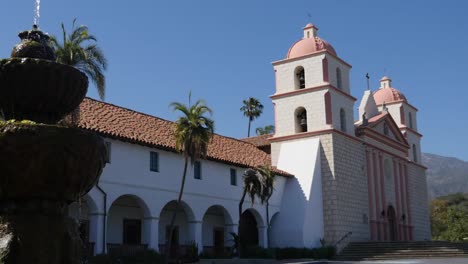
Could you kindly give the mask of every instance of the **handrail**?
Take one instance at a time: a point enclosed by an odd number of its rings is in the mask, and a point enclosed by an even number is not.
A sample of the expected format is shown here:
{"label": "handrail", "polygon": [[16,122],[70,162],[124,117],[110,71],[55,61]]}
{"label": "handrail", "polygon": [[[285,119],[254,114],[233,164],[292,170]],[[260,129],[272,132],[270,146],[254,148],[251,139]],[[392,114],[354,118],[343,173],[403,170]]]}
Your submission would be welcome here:
{"label": "handrail", "polygon": [[339,244],[345,239],[349,236],[352,235],[352,232],[350,231],[347,233],[337,241],[334,245],[335,247]]}

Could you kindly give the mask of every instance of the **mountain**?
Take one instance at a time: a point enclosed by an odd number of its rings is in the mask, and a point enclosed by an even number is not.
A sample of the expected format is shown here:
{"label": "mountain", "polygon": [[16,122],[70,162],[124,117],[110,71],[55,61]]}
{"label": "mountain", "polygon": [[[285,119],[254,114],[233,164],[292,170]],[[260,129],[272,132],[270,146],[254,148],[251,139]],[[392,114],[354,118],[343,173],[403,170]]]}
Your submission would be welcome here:
{"label": "mountain", "polygon": [[428,194],[430,199],[446,195],[460,192],[464,193],[468,193],[468,162],[452,157],[447,157],[426,153],[422,153],[422,164],[428,168],[427,172]]}

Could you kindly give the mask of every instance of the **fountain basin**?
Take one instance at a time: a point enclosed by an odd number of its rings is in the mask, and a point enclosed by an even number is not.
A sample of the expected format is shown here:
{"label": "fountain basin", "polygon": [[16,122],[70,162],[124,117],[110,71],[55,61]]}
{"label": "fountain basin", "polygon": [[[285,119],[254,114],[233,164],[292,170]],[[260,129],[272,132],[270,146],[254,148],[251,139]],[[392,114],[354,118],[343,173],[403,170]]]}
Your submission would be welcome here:
{"label": "fountain basin", "polygon": [[106,145],[101,137],[93,133],[77,128],[72,128],[54,125],[34,124],[23,124],[19,122],[1,122],[0,127],[0,166],[1,170],[0,185],[0,201],[13,200],[50,200],[72,202],[88,192],[96,183],[105,165],[105,160],[107,153]]}
{"label": "fountain basin", "polygon": [[21,120],[25,119],[47,124],[54,124],[61,120],[64,116],[70,113],[77,108],[86,95],[88,84],[88,80],[85,74],[73,67],[47,60],[27,58],[13,58],[0,60],[0,115],[6,120],[12,119]]}

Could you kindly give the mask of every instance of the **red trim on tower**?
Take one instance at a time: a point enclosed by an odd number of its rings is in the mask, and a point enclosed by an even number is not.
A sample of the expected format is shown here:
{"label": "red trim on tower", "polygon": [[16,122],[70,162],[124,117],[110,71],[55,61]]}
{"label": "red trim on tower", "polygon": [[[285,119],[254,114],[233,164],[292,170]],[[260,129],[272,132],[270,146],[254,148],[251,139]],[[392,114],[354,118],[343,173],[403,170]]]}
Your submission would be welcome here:
{"label": "red trim on tower", "polygon": [[328,61],[326,57],[325,58],[324,57],[322,61],[323,73],[323,81],[325,82],[329,82],[329,78]]}
{"label": "red trim on tower", "polygon": [[330,92],[326,92],[324,96],[325,104],[326,122],[326,124],[332,125],[332,108],[331,97]]}
{"label": "red trim on tower", "polygon": [[315,91],[329,89],[339,93],[343,95],[349,99],[354,101],[358,100],[356,98],[350,95],[327,83],[328,84],[321,85],[319,86],[306,88],[292,91],[279,94],[275,94],[270,96],[271,99],[276,99],[289,96],[302,94]]}

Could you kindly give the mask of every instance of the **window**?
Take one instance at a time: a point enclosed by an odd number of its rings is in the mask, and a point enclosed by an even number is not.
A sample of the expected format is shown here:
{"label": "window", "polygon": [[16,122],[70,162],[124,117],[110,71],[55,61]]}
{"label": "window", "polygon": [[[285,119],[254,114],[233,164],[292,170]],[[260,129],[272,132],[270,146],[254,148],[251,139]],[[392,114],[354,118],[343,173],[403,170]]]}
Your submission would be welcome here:
{"label": "window", "polygon": [[201,180],[201,163],[199,161],[195,161],[194,166],[194,178],[197,179]]}
{"label": "window", "polygon": [[413,156],[413,160],[414,162],[418,162],[417,153],[417,149],[415,144],[412,145]]}
{"label": "window", "polygon": [[107,152],[106,154],[105,161],[106,163],[110,163],[111,159],[111,146],[112,148],[111,142],[105,142]]}
{"label": "window", "polygon": [[342,77],[340,68],[336,68],[336,72],[337,86],[338,89],[342,89]]}
{"label": "window", "polygon": [[346,130],[346,114],[344,109],[342,107],[340,110],[340,128],[342,132],[346,132],[347,128]]}
{"label": "window", "polygon": [[231,168],[230,171],[230,179],[231,185],[236,186],[237,186],[237,176],[236,169]]}
{"label": "window", "polygon": [[130,245],[137,245],[141,244],[141,220],[139,219],[124,219],[123,222],[123,244]]}
{"label": "window", "polygon": [[307,132],[307,111],[302,106],[295,111],[296,121],[296,133]]}
{"label": "window", "polygon": [[301,66],[300,66],[295,69],[295,85],[296,89],[301,89],[305,88],[305,77],[304,68]]}
{"label": "window", "polygon": [[157,172],[159,172],[159,153],[157,152],[150,152],[150,171]]}
{"label": "window", "polygon": [[384,135],[389,136],[389,129],[387,123],[384,123],[383,126]]}

